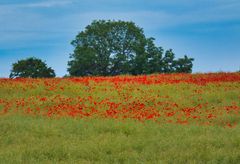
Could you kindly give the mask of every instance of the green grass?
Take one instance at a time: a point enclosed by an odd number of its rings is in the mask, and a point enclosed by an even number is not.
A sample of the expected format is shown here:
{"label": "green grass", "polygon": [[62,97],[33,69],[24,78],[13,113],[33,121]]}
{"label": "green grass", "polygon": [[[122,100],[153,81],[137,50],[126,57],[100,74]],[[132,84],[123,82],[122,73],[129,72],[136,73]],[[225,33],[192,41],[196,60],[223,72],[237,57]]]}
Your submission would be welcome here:
{"label": "green grass", "polygon": [[124,122],[120,122],[115,120],[87,119],[73,119],[69,118],[53,119],[40,117],[13,115],[1,116],[0,125],[0,163],[240,163],[240,131],[239,126],[232,129],[219,127],[215,127],[172,125],[173,124],[162,125],[151,122],[140,123],[130,120]]}

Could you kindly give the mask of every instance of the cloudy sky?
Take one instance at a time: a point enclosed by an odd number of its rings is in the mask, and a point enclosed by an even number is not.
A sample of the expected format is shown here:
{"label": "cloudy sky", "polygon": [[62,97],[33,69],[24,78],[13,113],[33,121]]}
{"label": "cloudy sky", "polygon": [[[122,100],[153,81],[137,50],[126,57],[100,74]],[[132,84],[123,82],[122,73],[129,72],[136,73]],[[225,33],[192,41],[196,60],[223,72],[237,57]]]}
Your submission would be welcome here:
{"label": "cloudy sky", "polygon": [[70,44],[78,32],[82,31],[89,24],[96,19],[109,19],[133,21],[139,26],[143,28],[147,37],[154,37],[156,40],[156,44],[166,49],[172,48],[178,58],[186,54],[191,57],[195,58],[193,70],[195,72],[235,71],[240,69],[240,0],[97,0],[93,1],[89,0],[0,0],[0,77],[8,77],[12,63],[24,58],[34,56],[42,59],[51,67],[55,69],[57,76],[62,76],[67,73],[67,62],[69,59],[69,54],[74,50]]}

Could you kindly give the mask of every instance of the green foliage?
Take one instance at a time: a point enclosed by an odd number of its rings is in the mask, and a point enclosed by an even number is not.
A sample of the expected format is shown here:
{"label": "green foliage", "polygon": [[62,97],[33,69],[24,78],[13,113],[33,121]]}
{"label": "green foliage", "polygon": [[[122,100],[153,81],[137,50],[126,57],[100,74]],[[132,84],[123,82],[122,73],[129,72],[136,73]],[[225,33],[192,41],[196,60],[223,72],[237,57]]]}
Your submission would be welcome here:
{"label": "green foliage", "polygon": [[154,38],[146,38],[142,29],[134,24],[133,22],[117,21],[110,21],[101,20],[97,21],[95,20],[76,36],[75,40],[73,40],[71,44],[75,47],[74,52],[70,56],[71,59],[68,63],[68,71],[71,76],[78,76],[99,75],[104,76],[108,75],[131,74],[137,75],[139,74],[162,73],[184,72],[189,73],[192,69],[192,58],[185,57],[175,61],[174,53],[170,50],[166,51],[164,58],[163,56],[164,50],[160,47],[156,47],[154,43]]}
{"label": "green foliage", "polygon": [[165,51],[165,55],[162,61],[163,65],[163,72],[166,73],[190,73],[192,72],[192,68],[193,64],[192,63],[194,59],[192,58],[188,58],[185,54],[184,58],[180,58],[176,60],[173,58],[175,58],[175,54],[173,53],[172,49]]}
{"label": "green foliage", "polygon": [[145,47],[148,60],[147,65],[147,73],[151,74],[152,73],[156,73],[163,72],[163,63],[162,58],[164,51],[162,47],[157,47],[155,46],[153,40],[154,42],[154,38],[148,38],[147,40],[146,49]]}
{"label": "green foliage", "polygon": [[192,65],[193,67],[192,61],[195,59],[191,58],[188,58],[185,54],[184,58],[179,58],[179,59],[175,61],[175,68],[176,70],[174,71],[179,73],[180,72],[191,73],[192,71]]}
{"label": "green foliage", "polygon": [[75,40],[71,42],[75,48],[74,52],[71,56],[72,60],[67,64],[70,66],[68,70],[71,75],[79,76],[88,75],[108,75],[125,74],[130,73],[133,68],[134,58],[139,55],[140,51],[144,51],[143,46],[145,41],[145,37],[143,33],[143,30],[138,27],[132,22],[114,21],[107,21],[101,20],[99,21],[93,21],[91,25],[87,26],[85,30],[77,35]]}
{"label": "green foliage", "polygon": [[175,55],[172,50],[171,48],[169,51],[168,49],[165,53],[165,55],[162,61],[163,61],[163,72],[166,73],[173,73],[174,71],[174,61]]}
{"label": "green foliage", "polygon": [[42,60],[32,57],[24,60],[20,60],[16,63],[13,64],[12,67],[11,73],[9,77],[12,78],[21,77],[26,78],[30,77],[31,78],[44,78],[55,77],[55,73],[53,69],[51,67],[47,67],[46,62],[45,64]]}

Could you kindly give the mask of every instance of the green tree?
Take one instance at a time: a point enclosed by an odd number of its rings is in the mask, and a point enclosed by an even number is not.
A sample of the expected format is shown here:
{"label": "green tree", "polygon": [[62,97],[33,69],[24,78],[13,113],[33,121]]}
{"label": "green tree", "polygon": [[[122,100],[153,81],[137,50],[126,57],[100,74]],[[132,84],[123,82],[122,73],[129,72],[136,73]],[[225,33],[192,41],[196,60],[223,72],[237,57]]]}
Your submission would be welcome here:
{"label": "green tree", "polygon": [[149,38],[148,37],[146,46],[145,50],[147,55],[147,73],[149,74],[154,73],[158,73],[163,72],[163,60],[162,62],[163,51],[164,51],[162,47],[156,47],[154,43],[155,38]]}
{"label": "green tree", "polygon": [[140,74],[161,73],[170,73],[183,71],[186,72],[191,72],[192,66],[192,58],[186,58],[175,60],[175,55],[171,49],[166,51],[163,57],[164,52],[163,48],[155,46],[154,42],[154,38],[146,38],[142,29],[137,26],[132,22],[116,21],[95,20],[82,31],[76,37],[71,43],[74,47],[74,52],[70,56],[70,60],[68,63],[68,71],[71,76],[84,76],[99,75],[104,76],[108,75],[131,74],[136,75]]}
{"label": "green tree", "polygon": [[176,73],[190,73],[192,72],[192,68],[193,64],[192,62],[195,60],[192,58],[188,58],[185,54],[184,58],[180,58],[174,62],[174,68]]}
{"label": "green tree", "polygon": [[144,53],[144,45],[146,39],[142,29],[136,26],[133,22],[115,21],[110,21],[101,20],[97,21],[93,21],[84,31],[80,32],[72,42],[72,44],[75,48],[74,53],[70,55],[71,59],[68,64],[69,68],[68,69],[69,73],[74,76],[95,75],[112,75],[132,73],[134,70],[134,63],[136,56],[140,56],[139,52],[140,53]]}
{"label": "green tree", "polygon": [[47,67],[46,63],[39,59],[33,57],[22,60],[17,61],[19,62],[13,63],[11,72],[9,77],[12,78],[20,77],[27,78],[46,78],[55,77],[55,73],[53,69],[51,67]]}
{"label": "green tree", "polygon": [[73,60],[70,61],[69,60],[68,65],[72,66],[68,69],[70,75],[73,76],[80,76],[93,75],[97,75],[97,67],[96,58],[97,58],[93,49],[85,46],[82,47],[78,46],[74,51],[74,53],[70,55]]}
{"label": "green tree", "polygon": [[166,51],[165,54],[165,55],[162,60],[163,65],[162,70],[164,73],[174,73],[175,71],[174,67],[175,63],[174,58],[175,58],[175,54],[173,53],[172,49],[170,49]]}

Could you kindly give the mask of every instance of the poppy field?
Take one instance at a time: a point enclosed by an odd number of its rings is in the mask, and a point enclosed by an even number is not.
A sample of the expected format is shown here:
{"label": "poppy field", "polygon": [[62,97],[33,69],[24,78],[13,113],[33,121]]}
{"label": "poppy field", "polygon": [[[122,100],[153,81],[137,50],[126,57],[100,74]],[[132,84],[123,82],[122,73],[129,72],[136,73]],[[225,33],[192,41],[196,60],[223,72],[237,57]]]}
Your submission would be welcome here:
{"label": "poppy field", "polygon": [[70,78],[34,79],[0,79],[0,163],[33,162],[73,162],[90,163],[94,162],[105,163],[122,163],[169,162],[192,163],[196,162],[231,163],[239,163],[240,157],[240,73],[210,73],[208,74],[159,74],[135,76],[93,77]]}

